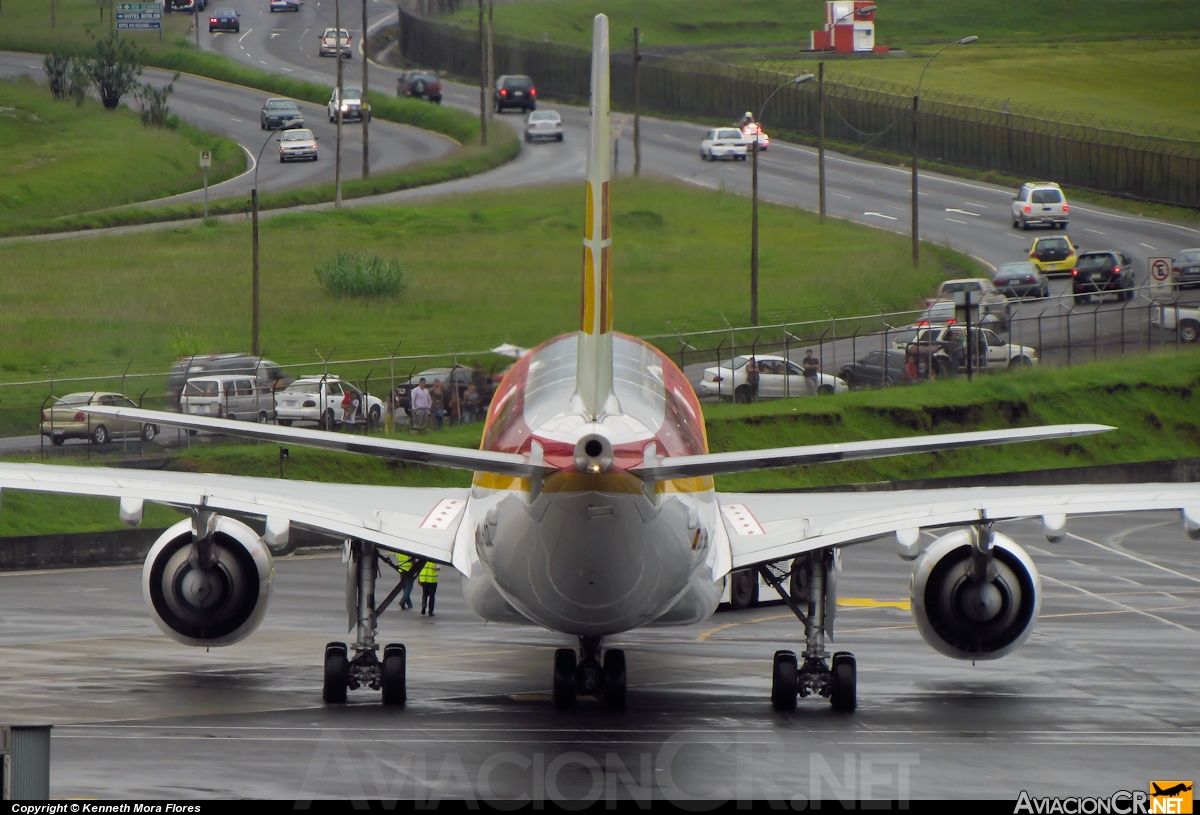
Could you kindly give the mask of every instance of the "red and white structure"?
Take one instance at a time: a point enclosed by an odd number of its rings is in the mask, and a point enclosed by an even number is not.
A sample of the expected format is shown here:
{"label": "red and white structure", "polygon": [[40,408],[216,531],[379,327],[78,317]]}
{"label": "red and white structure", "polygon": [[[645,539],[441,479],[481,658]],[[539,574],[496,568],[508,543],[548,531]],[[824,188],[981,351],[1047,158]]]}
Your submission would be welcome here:
{"label": "red and white structure", "polygon": [[810,48],[814,51],[832,51],[840,53],[866,52],[887,53],[888,47],[875,45],[875,3],[870,0],[826,0],[824,29],[811,31]]}

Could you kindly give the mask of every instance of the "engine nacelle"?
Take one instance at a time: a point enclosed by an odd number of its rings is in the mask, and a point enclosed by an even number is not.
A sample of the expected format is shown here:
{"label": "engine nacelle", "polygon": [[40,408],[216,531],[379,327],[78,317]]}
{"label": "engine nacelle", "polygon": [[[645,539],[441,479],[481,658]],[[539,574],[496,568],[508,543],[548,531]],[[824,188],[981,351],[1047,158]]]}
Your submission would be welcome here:
{"label": "engine nacelle", "polygon": [[232,518],[217,516],[211,538],[217,564],[207,569],[200,568],[194,556],[192,521],[184,520],[165,531],[153,545],[145,561],[142,578],[144,598],[151,617],[163,632],[180,643],[193,646],[224,646],[243,640],[260,625],[266,613],[273,577],[273,560],[267,547],[251,528]]}
{"label": "engine nacelle", "polygon": [[943,654],[957,659],[984,660],[997,659],[1013,651],[1028,638],[1039,615],[1041,596],[1040,576],[1034,563],[1024,550],[1011,539],[995,533],[992,551],[995,577],[991,582],[975,583],[969,576],[974,530],[962,529],[938,538],[919,558],[914,568],[910,585],[911,607],[920,634],[931,647]]}

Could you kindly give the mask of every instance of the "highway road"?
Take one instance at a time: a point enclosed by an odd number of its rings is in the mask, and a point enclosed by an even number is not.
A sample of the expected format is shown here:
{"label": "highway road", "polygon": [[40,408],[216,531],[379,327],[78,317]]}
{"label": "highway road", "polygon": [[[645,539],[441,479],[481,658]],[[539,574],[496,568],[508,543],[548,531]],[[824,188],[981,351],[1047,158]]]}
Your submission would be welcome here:
{"label": "highway road", "polygon": [[[273,134],[253,126],[259,123],[259,111],[269,93],[184,74],[177,82],[169,103],[171,109],[192,123],[235,140],[249,153],[248,172],[209,189],[210,198],[248,196],[253,184],[254,159],[262,149],[262,165],[258,171],[259,188],[263,193],[334,181],[335,127],[328,122],[324,106],[300,103],[306,124],[319,139],[319,161],[279,163]],[[455,149],[455,143],[446,137],[416,128],[376,120],[371,133],[371,172],[391,170],[410,163],[433,159]],[[42,82],[45,78],[40,59],[33,55],[0,51],[0,77],[28,75]],[[357,178],[361,173],[361,131],[356,123],[343,127],[344,178]],[[171,82],[171,73],[147,68],[141,80],[161,86]],[[197,190],[158,201],[164,203],[203,200],[203,190]]]}
{"label": "highway road", "polygon": [[1051,547],[1034,521],[1002,525],[1039,564],[1044,594],[1040,622],[1028,643],[1005,659],[975,664],[947,659],[923,644],[906,607],[910,566],[898,560],[887,540],[844,549],[835,647],[858,656],[860,708],[851,716],[837,715],[823,698],[802,699],[795,713],[775,714],[768,703],[771,657],[776,648],[796,649],[803,629],[780,605],[723,613],[695,626],[639,630],[613,639],[629,656],[629,710],[613,713],[585,700],[573,711],[555,711],[549,702],[552,653],[568,639],[533,627],[486,625],[466,612],[452,570],[444,570],[435,619],[389,609],[380,619],[380,641],[407,643],[409,702],[405,709],[382,709],[378,692],[351,691],[349,705],[326,707],[319,702],[324,642],[345,638],[344,569],[337,552],[277,559],[272,605],[260,631],[228,648],[186,648],[165,638],[145,615],[140,566],[0,574],[0,722],[53,724],[50,794],[55,798],[474,798],[511,802],[525,795],[574,800],[606,794],[696,798],[697,811],[717,799],[767,797],[801,803],[838,794],[874,798],[1015,798],[1023,788],[1033,795],[1108,795],[1117,790],[1146,790],[1150,779],[1193,778],[1200,741],[1200,672],[1196,671],[1200,615],[1200,548],[1184,539],[1175,513],[1146,514],[1071,520],[1069,538]]}

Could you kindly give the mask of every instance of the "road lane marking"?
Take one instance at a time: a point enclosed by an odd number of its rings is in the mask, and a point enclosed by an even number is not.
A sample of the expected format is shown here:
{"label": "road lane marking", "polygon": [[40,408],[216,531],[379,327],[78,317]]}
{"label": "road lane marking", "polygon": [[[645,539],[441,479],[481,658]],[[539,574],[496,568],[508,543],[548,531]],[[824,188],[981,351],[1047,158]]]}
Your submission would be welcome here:
{"label": "road lane marking", "polygon": [[240,36],[238,40],[239,43],[250,33],[254,30],[251,28],[252,29],[247,29],[247,31]]}
{"label": "road lane marking", "polygon": [[851,196],[834,192],[832,194],[839,197],[846,199],[851,199]]}
{"label": "road lane marking", "polygon": [[907,211],[908,209],[909,208],[892,205],[887,205],[888,208],[894,209],[900,211]]}
{"label": "road lane marking", "polygon": [[960,224],[964,225],[968,225],[969,222],[965,222],[953,218],[947,217],[946,220],[949,221]]}
{"label": "road lane marking", "polygon": [[956,208],[946,208],[945,211],[960,214],[966,215],[974,217],[980,217],[979,214]]}
{"label": "road lane marking", "polygon": [[244,120],[239,119],[231,116],[230,118],[234,121],[240,123],[244,123]]}
{"label": "road lane marking", "polygon": [[1085,228],[1085,231],[1095,234],[1100,235],[1105,235],[1106,233],[1088,228]]}
{"label": "road lane marking", "polygon": [[865,217],[866,216],[873,216],[895,221],[899,219],[895,217],[878,212],[868,211],[863,213]]}
{"label": "road lane marking", "polygon": [[266,65],[268,64],[266,61],[260,60],[260,64]]}
{"label": "road lane marking", "polygon": [[1193,582],[1200,583],[1200,578],[1177,571],[1129,553],[1068,532],[1068,537],[1096,547],[1117,555],[1127,558],[1167,573]]}
{"label": "road lane marking", "polygon": [[972,202],[965,202],[963,206],[967,206],[979,208],[985,208],[983,209],[989,208],[988,206]]}
{"label": "road lane marking", "polygon": [[1089,597],[1103,601],[1119,607],[1129,612],[1150,618],[1190,633],[1200,634],[1197,630],[1151,613],[1128,605],[1064,581],[1043,574],[1041,578],[1071,589]]}
{"label": "road lane marking", "polygon": [[1149,249],[1153,251],[1156,251],[1156,247],[1150,245],[1145,243],[1140,243],[1140,245]]}

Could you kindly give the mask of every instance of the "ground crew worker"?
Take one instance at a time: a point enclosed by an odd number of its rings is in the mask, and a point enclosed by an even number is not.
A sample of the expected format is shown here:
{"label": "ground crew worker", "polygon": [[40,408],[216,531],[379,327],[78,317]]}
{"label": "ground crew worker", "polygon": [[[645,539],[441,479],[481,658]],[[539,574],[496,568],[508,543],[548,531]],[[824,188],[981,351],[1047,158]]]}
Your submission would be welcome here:
{"label": "ground crew worker", "polygon": [[408,581],[404,588],[399,605],[400,609],[410,609],[414,606],[411,597],[412,591],[416,580],[404,577],[404,572],[408,571],[414,560],[408,555],[397,553],[396,556],[397,565],[401,571],[402,578]]}
{"label": "ground crew worker", "polygon": [[421,614],[425,616],[427,608],[429,617],[434,616],[434,608],[440,565],[428,560],[421,570],[418,579],[422,589],[422,609]]}

